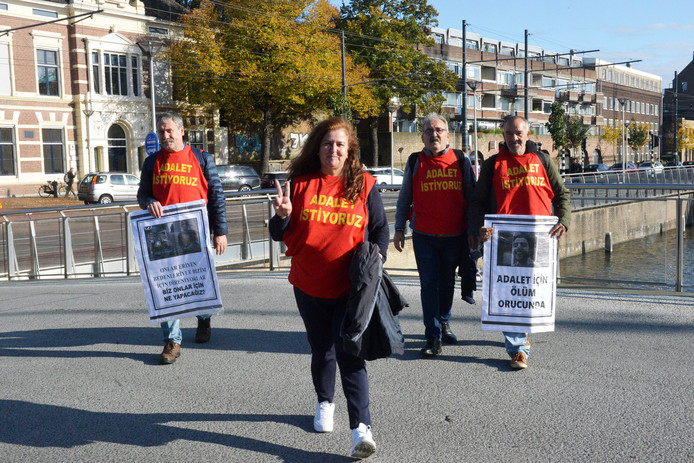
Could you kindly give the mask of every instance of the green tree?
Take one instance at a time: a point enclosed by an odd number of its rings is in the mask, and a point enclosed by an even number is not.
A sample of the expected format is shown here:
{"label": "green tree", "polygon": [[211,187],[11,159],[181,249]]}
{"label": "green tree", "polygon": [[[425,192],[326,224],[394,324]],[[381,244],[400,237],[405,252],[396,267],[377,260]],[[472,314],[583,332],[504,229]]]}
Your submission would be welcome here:
{"label": "green tree", "polygon": [[438,13],[426,0],[352,0],[349,4],[343,3],[335,25],[346,32],[348,49],[356,62],[369,68],[369,80],[378,104],[376,110],[360,112],[357,117],[369,120],[374,165],[378,165],[377,116],[385,111],[391,97],[398,97],[405,112],[419,106],[437,104],[432,99],[440,98],[441,92],[453,90],[458,77],[442,63],[426,56],[420,48],[434,44],[428,35],[431,28],[436,26]]}
{"label": "green tree", "polygon": [[[568,118],[566,125],[566,146],[571,148],[575,158],[578,159],[579,148],[584,138],[586,139],[590,126],[585,124],[581,116],[573,116]],[[587,153],[582,153],[581,158],[584,163],[585,161],[584,156],[587,156]]]}
{"label": "green tree", "polygon": [[[215,105],[219,107],[229,127],[235,130],[262,133],[261,171],[267,172],[270,158],[270,141],[275,129],[312,116],[318,110],[334,110],[341,98],[342,84],[340,39],[332,30],[337,10],[325,0],[298,0],[291,2],[275,0],[229,0],[223,3],[203,2],[199,8],[193,9],[181,19],[184,29],[184,39],[174,42],[169,52],[177,91],[183,90],[188,103],[194,105]],[[353,108],[365,111],[373,111],[376,103],[368,87],[350,88],[349,98]],[[346,57],[348,79],[355,81],[366,80],[367,70]]]}
{"label": "green tree", "polygon": [[567,129],[566,116],[565,111],[560,101],[552,102],[550,115],[548,121],[545,125],[549,132],[556,148],[560,149],[565,147],[567,143],[566,135]]}
{"label": "green tree", "polygon": [[628,143],[630,147],[633,151],[639,150],[645,146],[648,140],[649,136],[649,128],[648,124],[642,123],[637,122],[636,120],[632,119],[629,124],[628,129]]}

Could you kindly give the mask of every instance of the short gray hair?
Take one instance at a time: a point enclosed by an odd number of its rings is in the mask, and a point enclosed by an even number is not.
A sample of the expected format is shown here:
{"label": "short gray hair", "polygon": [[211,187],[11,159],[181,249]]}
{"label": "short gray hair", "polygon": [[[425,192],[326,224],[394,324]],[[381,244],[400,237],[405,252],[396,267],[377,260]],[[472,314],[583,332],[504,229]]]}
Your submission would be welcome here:
{"label": "short gray hair", "polygon": [[178,128],[183,128],[183,120],[180,114],[174,111],[166,111],[158,116],[156,122],[157,127],[162,121],[171,120],[175,123]]}
{"label": "short gray hair", "polygon": [[448,126],[448,122],[444,117],[439,114],[435,112],[432,112],[427,115],[422,121],[422,130],[424,130],[424,127],[428,124],[430,125],[431,121],[436,120],[442,121],[446,126],[447,128]]}

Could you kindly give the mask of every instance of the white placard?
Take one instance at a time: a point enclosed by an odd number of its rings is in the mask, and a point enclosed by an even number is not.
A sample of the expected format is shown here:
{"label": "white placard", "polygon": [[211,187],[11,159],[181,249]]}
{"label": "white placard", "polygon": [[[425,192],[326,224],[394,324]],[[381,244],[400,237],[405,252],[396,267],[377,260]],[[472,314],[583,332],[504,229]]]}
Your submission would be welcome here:
{"label": "white placard", "polygon": [[151,322],[154,323],[205,314],[214,314],[223,310],[218,285],[211,246],[206,205],[204,199],[193,202],[177,204],[164,207],[164,215],[158,219],[151,216],[147,210],[134,212],[130,215],[135,248]]}
{"label": "white placard", "polygon": [[550,230],[559,220],[552,216],[500,215],[486,215],[485,226],[494,229],[491,239],[484,244],[483,290],[482,301],[482,330],[532,333],[554,331],[556,300],[557,240],[549,235]]}

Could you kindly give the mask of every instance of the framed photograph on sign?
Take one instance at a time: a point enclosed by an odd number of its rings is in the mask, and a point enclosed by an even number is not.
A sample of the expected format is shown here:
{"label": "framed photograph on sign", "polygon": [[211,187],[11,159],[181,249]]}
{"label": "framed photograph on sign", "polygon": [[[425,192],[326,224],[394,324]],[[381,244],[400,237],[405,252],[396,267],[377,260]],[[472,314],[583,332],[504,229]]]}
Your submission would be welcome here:
{"label": "framed photograph on sign", "polygon": [[482,330],[521,332],[527,333],[553,331],[554,325],[556,298],[557,252],[557,240],[550,237],[549,232],[559,219],[551,216],[488,215],[485,218],[485,227],[494,229],[492,238],[484,244],[484,260],[482,306]]}

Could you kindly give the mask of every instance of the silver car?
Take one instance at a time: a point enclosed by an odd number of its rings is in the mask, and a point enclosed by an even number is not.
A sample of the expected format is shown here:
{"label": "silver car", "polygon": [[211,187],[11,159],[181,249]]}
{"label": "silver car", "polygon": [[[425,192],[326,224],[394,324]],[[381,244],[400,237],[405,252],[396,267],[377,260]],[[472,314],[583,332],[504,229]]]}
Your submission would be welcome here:
{"label": "silver car", "polygon": [[129,201],[136,201],[140,179],[135,175],[119,172],[97,172],[87,174],[80,183],[78,189],[78,199],[82,201],[86,204],[95,203],[105,203]]}

